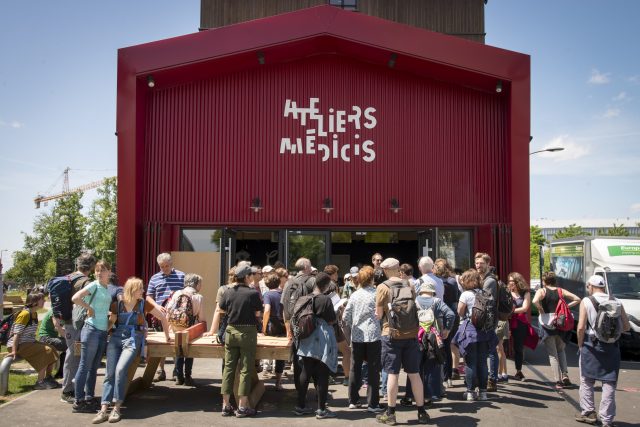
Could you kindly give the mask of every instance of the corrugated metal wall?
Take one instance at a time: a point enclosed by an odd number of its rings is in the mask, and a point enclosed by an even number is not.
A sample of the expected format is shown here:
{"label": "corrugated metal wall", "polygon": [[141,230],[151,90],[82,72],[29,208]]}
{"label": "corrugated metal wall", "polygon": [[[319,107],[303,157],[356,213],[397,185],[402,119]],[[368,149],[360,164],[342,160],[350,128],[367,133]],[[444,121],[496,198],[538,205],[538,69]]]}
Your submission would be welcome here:
{"label": "corrugated metal wall", "polygon": [[[302,61],[263,67],[223,77],[156,91],[149,97],[145,159],[146,186],[144,222],[314,226],[465,225],[508,222],[506,175],[506,101],[500,96],[418,77],[332,55],[324,55]],[[311,97],[320,98],[320,110],[327,115],[329,107],[350,111],[353,105],[376,108],[376,128],[359,130],[360,140],[374,140],[375,160],[369,163],[357,157],[348,162],[338,159],[321,160],[321,154],[279,154],[281,137],[305,137],[305,128],[291,117],[284,118],[285,101],[290,98],[306,108]],[[340,145],[357,142],[354,127],[348,124],[346,133],[339,135]],[[255,214],[249,207],[253,197],[260,197],[264,208]],[[334,209],[329,215],[320,208],[326,196],[332,199]],[[402,210],[395,215],[389,208],[392,197],[398,199]]]}

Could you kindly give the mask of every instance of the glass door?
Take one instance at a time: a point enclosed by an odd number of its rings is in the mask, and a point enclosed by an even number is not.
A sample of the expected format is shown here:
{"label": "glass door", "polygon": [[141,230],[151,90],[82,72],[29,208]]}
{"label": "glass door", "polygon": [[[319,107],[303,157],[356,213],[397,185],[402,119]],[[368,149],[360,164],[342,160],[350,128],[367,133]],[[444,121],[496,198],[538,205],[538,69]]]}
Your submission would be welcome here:
{"label": "glass door", "polygon": [[327,264],[330,256],[330,231],[324,231],[287,230],[287,236],[285,245],[285,249],[287,256],[287,269],[293,269],[297,259],[301,257],[309,258],[313,267],[320,269]]}
{"label": "glass door", "polygon": [[418,239],[418,258],[425,256],[430,256],[434,261],[436,258],[436,229],[428,229],[426,230],[418,231],[417,235]]}

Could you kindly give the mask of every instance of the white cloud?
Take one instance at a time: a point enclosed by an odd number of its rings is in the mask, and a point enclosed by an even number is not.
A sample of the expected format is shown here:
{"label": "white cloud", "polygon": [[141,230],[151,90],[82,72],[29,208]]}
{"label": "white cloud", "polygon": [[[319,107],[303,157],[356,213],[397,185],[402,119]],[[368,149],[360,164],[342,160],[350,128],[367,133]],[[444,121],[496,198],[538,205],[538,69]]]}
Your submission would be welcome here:
{"label": "white cloud", "polygon": [[626,92],[622,91],[624,92],[621,92],[616,96],[611,99],[614,101],[624,101],[629,99],[629,98]]}
{"label": "white cloud", "polygon": [[14,120],[9,122],[3,121],[5,120],[0,120],[0,127],[9,127],[15,129],[19,129],[23,127],[24,127],[24,123]]}
{"label": "white cloud", "polygon": [[640,75],[635,75],[628,78],[628,81],[635,84],[640,84]]}
{"label": "white cloud", "polygon": [[635,203],[631,205],[630,210],[635,213],[640,212],[640,203]]}
{"label": "white cloud", "polygon": [[537,156],[559,162],[575,160],[587,156],[590,152],[590,146],[578,143],[575,139],[568,135],[561,135],[547,142],[541,150],[560,147],[565,149],[563,151],[551,152],[540,152]]}
{"label": "white cloud", "polygon": [[604,73],[598,72],[600,71],[596,69],[592,69],[591,75],[588,81],[591,84],[598,84],[596,85],[606,84],[610,83],[611,79],[610,78],[610,73]]}
{"label": "white cloud", "polygon": [[607,119],[619,116],[621,114],[621,110],[618,108],[608,108],[605,112],[602,117],[606,119]]}

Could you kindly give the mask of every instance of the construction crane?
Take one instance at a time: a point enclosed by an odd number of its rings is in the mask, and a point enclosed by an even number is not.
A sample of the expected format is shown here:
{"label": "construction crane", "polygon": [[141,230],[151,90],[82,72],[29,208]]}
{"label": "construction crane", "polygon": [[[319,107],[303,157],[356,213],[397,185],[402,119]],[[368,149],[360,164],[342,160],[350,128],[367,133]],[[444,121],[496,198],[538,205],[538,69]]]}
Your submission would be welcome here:
{"label": "construction crane", "polygon": [[[62,189],[62,192],[56,194],[50,195],[43,195],[39,194],[34,200],[36,209],[39,209],[41,205],[47,206],[49,201],[59,199],[65,197],[66,195],[75,193],[96,188],[103,184],[107,178],[103,178],[102,180],[96,181],[76,187],[72,189],[69,189],[69,171],[71,170],[68,166],[63,172],[62,177],[64,177]],[[57,183],[57,179],[52,187],[46,192],[49,193],[51,189]]]}

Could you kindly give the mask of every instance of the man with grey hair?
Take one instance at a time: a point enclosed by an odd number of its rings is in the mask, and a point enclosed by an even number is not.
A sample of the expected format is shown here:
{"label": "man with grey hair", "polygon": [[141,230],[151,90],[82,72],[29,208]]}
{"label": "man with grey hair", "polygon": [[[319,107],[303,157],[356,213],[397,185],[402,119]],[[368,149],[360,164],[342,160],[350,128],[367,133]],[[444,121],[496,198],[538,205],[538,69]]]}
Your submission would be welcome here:
{"label": "man with grey hair", "polygon": [[[191,273],[187,273],[184,278],[184,288],[175,292],[167,306],[168,319],[172,331],[175,332],[184,330],[197,323],[206,321],[204,314],[203,297],[200,293],[202,286],[202,277],[197,274]],[[193,358],[177,357],[175,361],[174,373],[175,385],[195,386],[192,377]],[[188,325],[180,324],[183,323],[174,321],[179,318],[184,314],[188,319]],[[189,301],[191,306],[189,311]]]}
{"label": "man with grey hair", "polygon": [[[161,271],[153,275],[150,280],[147,289],[146,301],[151,304],[163,314],[166,316],[167,312],[165,304],[173,292],[183,289],[185,274],[181,271],[177,270],[173,268],[171,255],[167,253],[162,253],[157,256],[157,262]],[[166,374],[164,368],[164,358],[160,363],[157,375],[154,379],[154,382],[162,381],[166,380]],[[161,325],[155,324],[154,329],[158,331],[162,330]]]}
{"label": "man with grey hair", "polygon": [[[63,325],[65,332],[65,339],[67,346],[63,369],[63,378],[61,402],[74,403],[74,385],[73,380],[77,372],[80,360],[80,356],[75,354],[74,350],[76,341],[80,341],[80,335],[81,331],[74,328],[73,323],[70,318],[69,320],[59,320]],[[84,253],[76,259],[76,271],[68,276],[73,288],[71,296],[82,289],[90,280],[88,276],[92,273],[96,263],[95,257],[89,253]],[[58,321],[57,318],[54,323]]]}
{"label": "man with grey hair", "polygon": [[435,296],[438,298],[443,299],[444,295],[444,284],[442,280],[435,275],[433,271],[434,267],[434,261],[430,257],[426,256],[420,258],[419,263],[419,269],[422,275],[416,282],[416,291],[419,295],[421,285],[426,282],[432,282],[435,286],[436,292]]}

